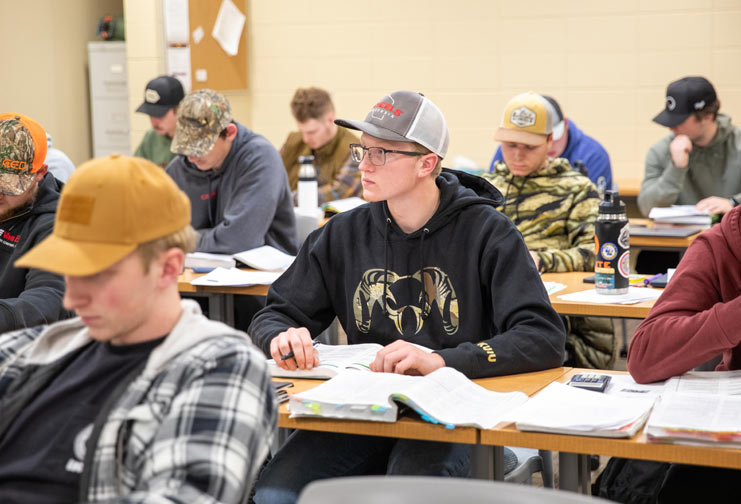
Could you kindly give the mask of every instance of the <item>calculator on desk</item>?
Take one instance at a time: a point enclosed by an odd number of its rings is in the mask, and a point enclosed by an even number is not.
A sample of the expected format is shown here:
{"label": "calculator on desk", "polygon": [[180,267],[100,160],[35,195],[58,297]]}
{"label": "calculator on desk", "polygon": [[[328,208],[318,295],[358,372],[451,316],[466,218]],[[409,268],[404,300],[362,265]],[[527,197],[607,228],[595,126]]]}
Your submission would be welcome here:
{"label": "calculator on desk", "polygon": [[573,376],[567,384],[567,385],[588,390],[600,392],[604,392],[610,382],[611,376],[609,375],[594,373],[580,373]]}

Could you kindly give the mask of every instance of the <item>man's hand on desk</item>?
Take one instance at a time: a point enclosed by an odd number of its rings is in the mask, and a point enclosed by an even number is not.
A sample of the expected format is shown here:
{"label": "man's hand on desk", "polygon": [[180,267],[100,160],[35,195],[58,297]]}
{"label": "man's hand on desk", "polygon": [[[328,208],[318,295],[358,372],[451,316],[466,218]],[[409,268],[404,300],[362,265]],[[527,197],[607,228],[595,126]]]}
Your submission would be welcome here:
{"label": "man's hand on desk", "polygon": [[712,196],[700,200],[694,207],[699,211],[706,211],[711,214],[724,214],[732,210],[733,208],[729,199],[716,196]]}
{"label": "man's hand on desk", "polygon": [[399,374],[416,375],[426,375],[440,368],[446,366],[444,360],[439,354],[427,352],[403,340],[398,340],[386,346],[377,353],[375,361],[370,366],[370,370],[378,372],[391,372]]}
{"label": "man's hand on desk", "polygon": [[[307,369],[311,369],[319,364],[318,353],[314,348],[312,339],[309,330],[301,326],[301,328],[290,328],[280,334],[271,340],[270,347],[271,356],[279,367],[286,370]],[[288,358],[282,357],[292,355]]]}

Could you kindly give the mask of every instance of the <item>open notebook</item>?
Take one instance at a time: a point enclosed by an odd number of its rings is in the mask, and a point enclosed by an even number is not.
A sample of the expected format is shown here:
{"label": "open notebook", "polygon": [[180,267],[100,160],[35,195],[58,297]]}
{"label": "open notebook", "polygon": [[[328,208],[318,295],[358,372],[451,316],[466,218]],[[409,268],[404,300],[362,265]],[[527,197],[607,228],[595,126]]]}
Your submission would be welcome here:
{"label": "open notebook", "polygon": [[[343,345],[334,345],[316,344],[314,348],[318,351],[319,365],[309,370],[286,370],[277,366],[274,359],[268,359],[268,366],[272,376],[278,377],[309,378],[327,379],[335,376],[343,370],[370,371],[369,366],[375,359],[377,353],[384,346],[375,343]],[[420,345],[414,345],[427,352],[432,352],[432,350]]]}
{"label": "open notebook", "polygon": [[419,413],[424,420],[442,424],[449,428],[457,426],[471,426],[487,429],[494,427],[505,413],[527,401],[527,396],[520,392],[501,393],[490,391],[474,383],[464,375],[453,368],[443,367],[425,376],[411,376],[388,373],[370,373],[344,372],[308,391],[291,395],[288,406],[292,417],[325,417],[386,422],[393,422],[397,420],[399,404],[407,405]]}

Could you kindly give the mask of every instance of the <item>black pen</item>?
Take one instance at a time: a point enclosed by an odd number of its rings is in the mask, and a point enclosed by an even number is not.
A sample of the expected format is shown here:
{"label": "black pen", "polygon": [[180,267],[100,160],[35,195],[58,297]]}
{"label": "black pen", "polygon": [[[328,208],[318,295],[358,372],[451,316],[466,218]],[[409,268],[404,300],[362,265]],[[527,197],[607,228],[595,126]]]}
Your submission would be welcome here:
{"label": "black pen", "polygon": [[[290,352],[281,356],[280,360],[283,361],[292,358],[296,357],[295,356],[293,351]],[[313,347],[316,347],[319,343],[318,341],[314,340],[312,343]]]}

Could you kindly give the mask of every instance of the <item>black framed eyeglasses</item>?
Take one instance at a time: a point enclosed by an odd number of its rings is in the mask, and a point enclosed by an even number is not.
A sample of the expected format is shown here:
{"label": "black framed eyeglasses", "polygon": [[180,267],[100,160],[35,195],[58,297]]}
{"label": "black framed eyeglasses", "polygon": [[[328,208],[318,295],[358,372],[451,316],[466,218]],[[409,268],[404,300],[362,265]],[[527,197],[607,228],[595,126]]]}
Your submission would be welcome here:
{"label": "black framed eyeglasses", "polygon": [[360,164],[367,152],[370,163],[375,166],[383,166],[386,162],[386,153],[394,153],[412,156],[422,156],[426,154],[424,153],[412,151],[405,151],[386,149],[379,147],[365,147],[359,144],[349,144],[352,160]]}

